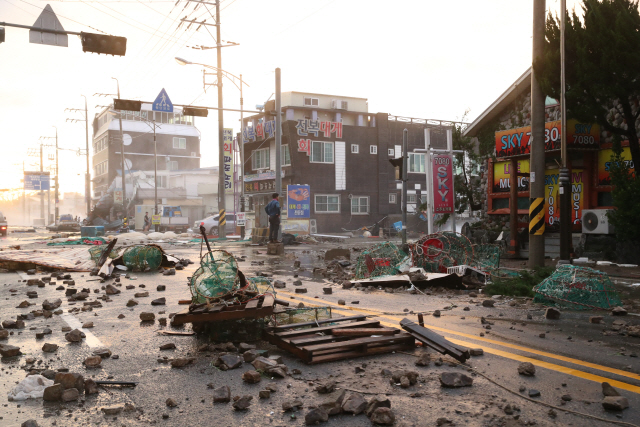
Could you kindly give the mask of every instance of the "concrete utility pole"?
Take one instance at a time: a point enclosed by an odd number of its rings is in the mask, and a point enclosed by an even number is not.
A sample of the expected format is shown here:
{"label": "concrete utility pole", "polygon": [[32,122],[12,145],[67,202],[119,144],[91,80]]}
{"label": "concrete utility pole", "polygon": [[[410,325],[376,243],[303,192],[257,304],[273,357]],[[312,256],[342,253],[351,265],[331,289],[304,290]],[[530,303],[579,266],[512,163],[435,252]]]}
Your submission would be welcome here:
{"label": "concrete utility pole", "polygon": [[560,259],[559,263],[566,264],[570,264],[570,257],[572,242],[571,199],[572,193],[571,194],[570,172],[568,165],[567,140],[566,101],[566,85],[565,72],[566,50],[565,44],[566,16],[566,0],[561,0],[561,98],[560,102],[561,108],[561,160],[562,164],[559,173],[560,223]]}
{"label": "concrete utility pole", "polygon": [[58,225],[59,213],[59,161],[58,140],[58,136],[57,127],[53,126],[56,130],[56,134],[55,139],[56,140],[55,147],[56,151],[55,155],[56,165],[55,188],[54,199],[55,197],[55,209],[54,213],[55,217],[55,225]]}
{"label": "concrete utility pole", "polygon": [[407,200],[408,172],[407,174],[408,164],[408,129],[405,128],[403,131],[403,149],[402,155],[403,159],[402,178],[402,197],[403,201],[402,218],[402,243],[404,246],[407,242],[407,207],[408,205]]}
{"label": "concrete utility pole", "polygon": [[[48,219],[49,218],[46,219],[45,218],[44,209],[44,192],[42,189],[40,192],[40,210],[41,216],[44,220],[44,224],[46,227]],[[40,147],[40,172],[43,172],[43,145],[41,142]]]}
{"label": "concrete utility pole", "polygon": [[[154,214],[158,216],[158,207],[157,182],[158,184],[157,177],[157,151],[156,128],[155,117],[153,121],[154,141],[154,199],[155,203],[154,208]],[[159,230],[159,224],[155,224],[154,229],[157,233]]]}
{"label": "concrete utility pole", "polygon": [[[282,173],[281,144],[282,140],[281,119],[281,72],[280,68],[276,68],[275,73],[275,115],[276,113],[275,122],[276,129],[275,132],[275,148],[276,152],[275,154],[276,162],[275,169],[276,175],[275,179],[276,193],[279,194],[282,201],[287,201],[286,197],[282,193]],[[281,241],[281,225],[278,230],[277,237],[278,241]]]}
{"label": "concrete utility pole", "polygon": [[[529,254],[528,267],[532,268],[540,266],[544,266],[545,246],[544,232],[545,228],[545,189],[544,185],[545,171],[545,98],[538,82],[536,72],[532,69],[531,86],[531,121],[532,133],[530,155],[530,195],[529,218]],[[533,22],[532,62],[542,58],[543,53],[545,24],[545,0],[534,0]],[[510,209],[517,209],[517,206],[510,206]],[[517,182],[510,184],[517,186]]]}
{"label": "concrete utility pole", "polygon": [[85,112],[86,148],[86,165],[85,188],[85,194],[87,213],[87,217],[89,217],[91,210],[90,172],[89,151],[88,126],[88,115],[87,100],[86,96],[82,95],[85,99]]}
{"label": "concrete utility pole", "polygon": [[[241,187],[240,208],[240,212],[243,213],[245,212],[245,203],[244,168],[244,142],[241,136],[239,140],[240,150],[240,173]],[[243,83],[242,78],[242,74],[240,74],[240,132],[242,135],[243,129],[243,92],[242,87]],[[246,225],[242,225],[241,228],[241,239],[245,240]],[[244,223],[246,224],[246,218]]]}
{"label": "concrete utility pole", "polygon": [[218,132],[219,154],[219,182],[218,207],[219,211],[218,230],[218,237],[221,239],[226,239],[226,215],[225,192],[224,150],[224,138],[223,99],[222,66],[222,51],[220,23],[220,0],[216,0],[216,38],[217,60],[217,79],[218,101]]}
{"label": "concrete utility pole", "polygon": [[[119,120],[119,124],[121,144],[121,152],[122,174],[122,191],[124,212],[124,216],[128,217],[127,207],[126,200],[126,168],[124,150],[125,145],[124,143],[122,121],[122,111],[118,115]],[[121,99],[120,95],[119,86],[119,82],[117,78],[112,77],[117,83],[117,93],[118,99]]]}

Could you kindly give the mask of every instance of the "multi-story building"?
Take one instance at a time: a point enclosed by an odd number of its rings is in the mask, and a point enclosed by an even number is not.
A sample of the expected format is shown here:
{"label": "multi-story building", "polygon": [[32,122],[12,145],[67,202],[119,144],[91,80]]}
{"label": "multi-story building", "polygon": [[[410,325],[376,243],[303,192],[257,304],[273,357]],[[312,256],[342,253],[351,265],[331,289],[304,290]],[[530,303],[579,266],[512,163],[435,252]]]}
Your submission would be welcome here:
{"label": "multi-story building", "polygon": [[[288,184],[310,184],[311,194],[310,217],[316,222],[318,233],[351,230],[373,225],[386,219],[397,219],[401,213],[402,197],[400,182],[395,180],[395,171],[389,160],[402,156],[403,129],[408,129],[408,212],[414,212],[420,197],[426,191],[425,154],[414,150],[425,147],[425,129],[430,128],[432,148],[446,149],[446,131],[453,123],[391,116],[385,113],[368,113],[368,99],[298,92],[282,93],[282,184],[284,193]],[[250,210],[267,202],[275,188],[275,103],[270,101],[265,104],[264,113],[244,118],[241,138],[245,148],[245,194],[249,196]],[[286,194],[281,201],[286,204]],[[389,227],[389,220],[383,226]]]}
{"label": "multi-story building", "polygon": [[[112,107],[106,108],[94,117],[93,126],[92,165],[93,169],[94,199],[98,199],[104,194],[115,179],[122,176],[122,151],[124,139],[124,152],[127,181],[127,199],[129,199],[131,184],[128,178],[133,170],[153,171],[156,160],[154,153],[154,137],[152,120],[156,122],[157,162],[157,170],[176,170],[195,169],[200,167],[200,133],[194,123],[194,118],[177,113],[156,112],[145,110],[145,104],[141,112],[122,111],[119,118],[118,113],[112,114]],[[118,190],[122,187],[121,178],[115,183]],[[120,129],[120,116],[122,120],[122,140]]]}

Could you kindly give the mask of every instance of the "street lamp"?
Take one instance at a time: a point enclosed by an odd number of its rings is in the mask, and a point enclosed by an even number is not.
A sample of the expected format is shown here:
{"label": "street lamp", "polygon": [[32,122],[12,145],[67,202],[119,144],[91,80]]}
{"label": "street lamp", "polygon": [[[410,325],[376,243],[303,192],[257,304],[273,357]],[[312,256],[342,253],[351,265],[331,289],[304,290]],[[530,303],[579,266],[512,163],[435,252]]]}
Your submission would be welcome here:
{"label": "street lamp", "polygon": [[[223,112],[222,89],[222,77],[224,76],[234,84],[240,91],[240,116],[241,129],[243,122],[243,85],[249,86],[242,78],[242,74],[238,77],[220,68],[200,63],[195,63],[179,57],[175,57],[176,62],[180,65],[199,65],[216,71],[218,79],[217,85],[218,87],[218,97],[219,155],[219,184],[218,189],[219,193],[218,197],[219,211],[225,210],[224,177],[224,168],[223,133]],[[240,175],[244,181],[244,144],[240,140],[240,155],[241,159],[240,164],[241,166]],[[240,211],[244,213],[244,183],[241,186],[241,204]],[[218,227],[219,235],[220,238],[226,238],[226,233],[225,227]],[[245,226],[241,226],[241,237],[244,238]]]}

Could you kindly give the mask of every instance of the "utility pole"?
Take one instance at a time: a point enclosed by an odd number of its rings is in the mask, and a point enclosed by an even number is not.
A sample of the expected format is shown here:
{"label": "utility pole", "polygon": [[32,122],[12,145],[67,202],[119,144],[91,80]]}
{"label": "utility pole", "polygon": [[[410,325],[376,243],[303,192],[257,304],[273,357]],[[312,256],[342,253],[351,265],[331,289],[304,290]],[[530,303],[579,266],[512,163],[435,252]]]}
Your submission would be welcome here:
{"label": "utility pole", "polygon": [[402,193],[403,200],[402,219],[402,243],[404,246],[407,242],[407,208],[408,204],[407,201],[408,171],[407,173],[408,165],[408,129],[405,128],[403,131],[403,154],[402,152],[403,162],[402,175],[401,179],[403,184]]}
{"label": "utility pole", "polygon": [[[119,120],[119,124],[121,144],[121,152],[122,174],[122,194],[123,198],[124,218],[128,217],[127,207],[126,200],[126,168],[124,152],[124,147],[125,147],[123,135],[122,118],[122,112],[118,113]],[[120,95],[119,86],[119,82],[117,78],[112,77],[117,83],[117,93],[118,99],[121,99]]]}
{"label": "utility pole", "polygon": [[[531,85],[531,120],[532,134],[530,154],[530,195],[529,218],[529,257],[528,264],[529,268],[544,266],[545,250],[545,240],[544,236],[545,224],[545,189],[544,185],[545,163],[545,99],[539,84],[535,70],[532,70]],[[543,54],[545,23],[545,0],[534,0],[533,21],[532,63],[542,58]],[[510,209],[517,209],[517,206],[510,206]],[[511,183],[512,186],[518,183]]]}
{"label": "utility pole", "polygon": [[[85,98],[85,105],[84,110],[85,118],[86,142],[86,163],[85,186],[85,198],[87,213],[87,217],[90,215],[91,209],[90,175],[89,154],[88,127],[88,116],[87,99],[85,95],[80,95]],[[64,111],[78,112],[83,110],[74,108],[68,108]],[[67,118],[66,121],[76,122],[79,121],[84,121],[79,119],[71,119]],[[78,155],[81,155],[81,151],[82,150],[78,149]]]}
{"label": "utility pole", "polygon": [[570,255],[572,243],[571,200],[571,194],[570,171],[568,167],[567,138],[566,105],[566,86],[565,71],[566,49],[565,45],[566,15],[566,0],[561,0],[561,96],[560,104],[561,106],[561,160],[562,164],[559,172],[560,222],[560,259],[559,263],[566,264],[570,264]]}
{"label": "utility pole", "polygon": [[[241,136],[239,140],[240,148],[240,173],[241,183],[240,212],[243,213],[245,212],[245,200],[244,177],[244,142]],[[243,107],[242,74],[240,74],[240,132],[242,135],[243,127]],[[241,229],[241,239],[244,240],[246,231],[246,225],[242,224]],[[246,218],[244,223],[246,224]]]}
{"label": "utility pole", "polygon": [[[275,74],[275,115],[276,113],[275,122],[276,129],[275,132],[275,148],[276,152],[275,154],[276,162],[275,169],[276,175],[275,179],[276,193],[278,193],[282,199],[280,200],[287,200],[282,193],[282,170],[281,147],[282,140],[281,119],[281,69],[276,67]],[[281,226],[278,227],[277,240],[281,242]]]}
{"label": "utility pole", "polygon": [[[157,184],[157,149],[156,132],[156,128],[155,115],[153,121],[154,143],[154,203],[154,215],[158,215],[158,205]],[[159,224],[154,224],[154,231],[159,232]]]}
{"label": "utility pole", "polygon": [[56,134],[55,138],[56,142],[55,146],[56,150],[55,157],[56,155],[56,166],[55,187],[55,209],[54,213],[55,217],[55,225],[58,226],[59,210],[59,163],[58,140],[58,136],[57,127],[53,126],[56,130]]}
{"label": "utility pole", "polygon": [[[44,208],[44,192],[42,189],[40,192],[40,208],[41,218],[45,219]],[[43,145],[41,142],[40,147],[40,172],[43,172]],[[45,227],[47,224],[47,220],[49,219],[44,220],[44,222]]]}
{"label": "utility pole", "polygon": [[219,210],[218,235],[219,239],[226,239],[226,219],[225,192],[224,151],[224,138],[223,100],[222,65],[222,50],[220,24],[220,0],[216,0],[216,38],[217,60],[217,76],[218,106],[218,132],[219,154],[219,183],[218,206]]}

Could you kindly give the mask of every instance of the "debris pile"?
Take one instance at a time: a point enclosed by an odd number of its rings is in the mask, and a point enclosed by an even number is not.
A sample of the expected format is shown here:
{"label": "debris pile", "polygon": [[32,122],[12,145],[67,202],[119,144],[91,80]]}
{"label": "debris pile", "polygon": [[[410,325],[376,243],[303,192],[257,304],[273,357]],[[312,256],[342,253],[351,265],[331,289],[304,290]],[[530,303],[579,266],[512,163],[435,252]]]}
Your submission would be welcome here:
{"label": "debris pile", "polygon": [[391,242],[385,242],[374,246],[370,249],[362,251],[356,263],[355,274],[356,279],[361,279],[377,277],[394,275],[399,273],[397,266],[408,256]]}
{"label": "debris pile", "polygon": [[614,287],[607,274],[587,267],[583,267],[566,264],[558,266],[554,273],[532,289],[536,294],[533,302],[576,309],[611,309],[622,304]]}

